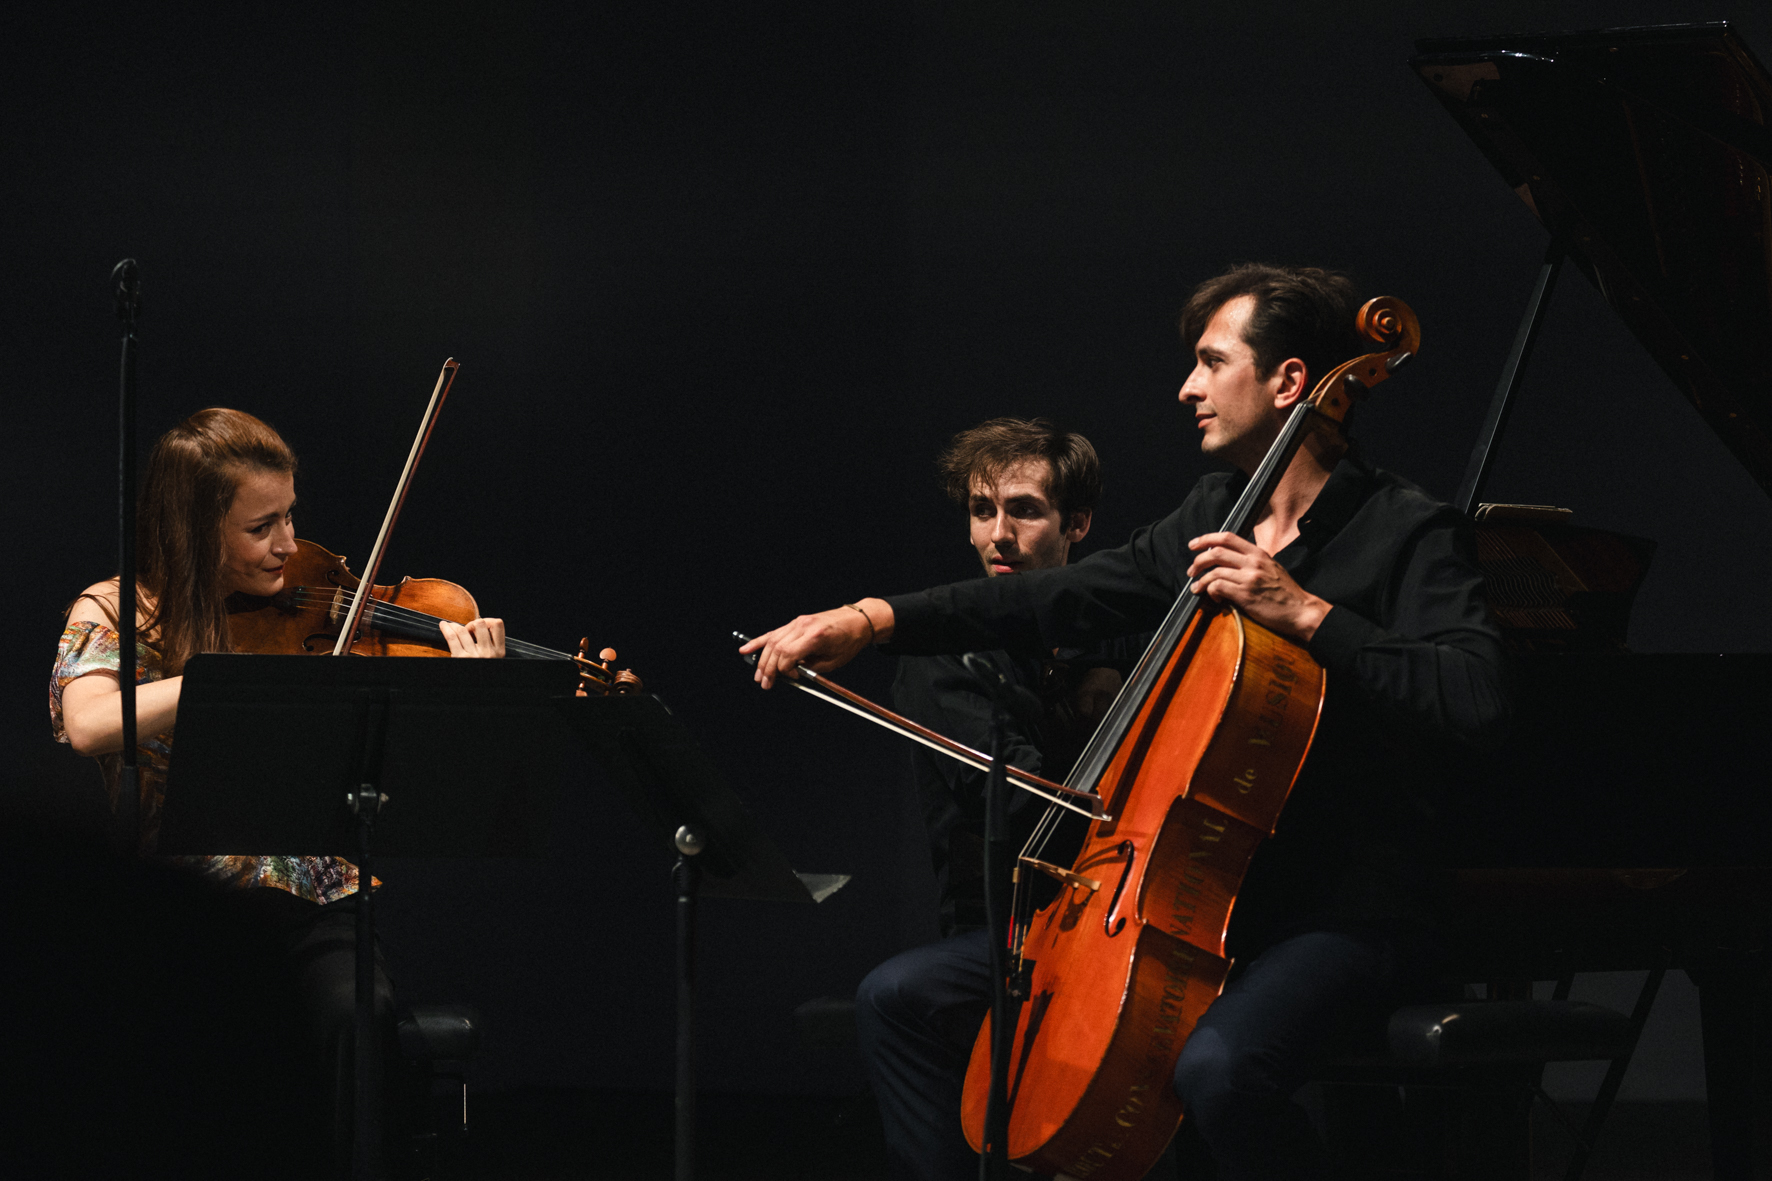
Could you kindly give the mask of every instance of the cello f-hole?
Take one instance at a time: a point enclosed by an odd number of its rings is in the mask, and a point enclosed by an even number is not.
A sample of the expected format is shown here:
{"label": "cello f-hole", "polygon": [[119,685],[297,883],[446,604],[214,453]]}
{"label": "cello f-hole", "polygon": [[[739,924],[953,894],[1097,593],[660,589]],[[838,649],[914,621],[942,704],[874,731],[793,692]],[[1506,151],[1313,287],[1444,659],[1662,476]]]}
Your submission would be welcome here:
{"label": "cello f-hole", "polygon": [[1125,927],[1126,919],[1122,916],[1115,922],[1114,914],[1130,875],[1135,858],[1135,847],[1130,839],[1122,841],[1116,851],[1127,859],[1104,919],[1104,931],[1109,938],[1114,937]]}

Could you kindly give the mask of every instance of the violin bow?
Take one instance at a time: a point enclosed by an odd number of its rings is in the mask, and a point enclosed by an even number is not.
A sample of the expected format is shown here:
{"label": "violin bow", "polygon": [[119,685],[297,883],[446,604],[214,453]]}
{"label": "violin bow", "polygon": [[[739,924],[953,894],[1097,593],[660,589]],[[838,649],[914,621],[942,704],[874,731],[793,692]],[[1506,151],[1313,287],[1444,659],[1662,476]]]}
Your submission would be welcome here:
{"label": "violin bow", "polygon": [[[787,677],[789,683],[820,700],[857,715],[896,734],[979,770],[990,772],[992,757],[900,715],[802,665]],[[1075,789],[1008,765],[1005,770],[1012,785],[1046,800],[1054,805],[1094,819],[1112,820],[1103,810],[1101,797],[1093,792]],[[758,661],[755,653],[740,657],[753,668]],[[752,638],[735,630],[732,635],[743,644]]]}
{"label": "violin bow", "polygon": [[332,654],[336,656],[345,653],[355,641],[368,604],[372,599],[372,592],[386,546],[405,500],[413,477],[460,365],[452,356],[444,362],[384,519],[372,549],[357,592],[352,598],[350,607]]}

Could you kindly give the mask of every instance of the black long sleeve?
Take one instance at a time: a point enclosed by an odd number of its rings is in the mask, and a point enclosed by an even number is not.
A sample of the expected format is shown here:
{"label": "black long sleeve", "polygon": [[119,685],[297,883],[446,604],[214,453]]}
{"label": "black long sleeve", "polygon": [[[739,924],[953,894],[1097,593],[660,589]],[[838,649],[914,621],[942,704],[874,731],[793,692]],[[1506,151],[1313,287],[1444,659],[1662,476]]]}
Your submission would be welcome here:
{"label": "black long sleeve", "polygon": [[[1507,720],[1506,676],[1499,634],[1486,608],[1473,541],[1461,515],[1398,478],[1348,459],[1337,468],[1300,526],[1300,538],[1276,557],[1306,589],[1334,605],[1308,647],[1338,690],[1344,684],[1394,720],[1464,744],[1491,739]],[[1229,512],[1244,478],[1208,476],[1173,514],[1136,532],[1124,546],[1092,555],[1070,566],[1003,579],[982,579],[889,598],[896,619],[891,649],[908,654],[1005,648],[1019,650],[1080,646],[1155,627],[1184,587],[1191,538],[1216,529]]]}
{"label": "black long sleeve", "polygon": [[[928,833],[931,861],[940,892],[942,932],[983,926],[983,849],[986,773],[913,743],[906,749],[907,768]],[[993,705],[958,656],[901,657],[892,688],[893,707],[900,713],[980,751],[990,751]],[[1038,774],[1045,770],[1036,720],[1012,719],[1006,738],[1005,759],[1010,765]],[[1024,840],[1038,812],[1037,800],[1023,792],[1013,791],[1009,802],[1016,845]],[[982,654],[998,672],[1025,688],[1032,688],[1038,670],[999,651]]]}
{"label": "black long sleeve", "polygon": [[[1307,648],[1327,672],[1327,697],[1318,736],[1274,836],[1261,847],[1237,906],[1232,948],[1243,955],[1303,925],[1380,925],[1396,931],[1428,924],[1426,876],[1433,864],[1438,803],[1448,763],[1498,738],[1509,717],[1508,670],[1498,630],[1486,608],[1472,533],[1463,516],[1405,481],[1348,457],[1339,465],[1302,521],[1299,538],[1275,557],[1304,588],[1332,605]],[[889,599],[896,617],[891,649],[904,654],[1082,646],[1156,626],[1183,589],[1191,539],[1221,526],[1246,480],[1239,475],[1208,476],[1170,517],[1137,531],[1126,544],[1061,569],[955,584]]]}

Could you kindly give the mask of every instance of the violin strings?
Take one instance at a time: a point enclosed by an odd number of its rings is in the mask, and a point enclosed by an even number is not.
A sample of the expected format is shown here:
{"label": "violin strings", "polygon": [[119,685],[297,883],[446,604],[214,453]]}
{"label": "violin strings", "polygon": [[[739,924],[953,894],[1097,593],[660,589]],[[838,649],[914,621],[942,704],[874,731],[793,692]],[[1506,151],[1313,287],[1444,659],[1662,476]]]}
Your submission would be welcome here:
{"label": "violin strings", "polygon": [[[442,620],[435,616],[381,600],[373,600],[367,607],[373,621],[379,619],[432,627]],[[575,659],[571,654],[513,638],[507,637],[506,642],[507,653],[514,653],[520,657],[567,660]],[[300,606],[318,606],[330,603],[334,597],[333,593],[315,588],[299,587],[293,594],[294,601]]]}

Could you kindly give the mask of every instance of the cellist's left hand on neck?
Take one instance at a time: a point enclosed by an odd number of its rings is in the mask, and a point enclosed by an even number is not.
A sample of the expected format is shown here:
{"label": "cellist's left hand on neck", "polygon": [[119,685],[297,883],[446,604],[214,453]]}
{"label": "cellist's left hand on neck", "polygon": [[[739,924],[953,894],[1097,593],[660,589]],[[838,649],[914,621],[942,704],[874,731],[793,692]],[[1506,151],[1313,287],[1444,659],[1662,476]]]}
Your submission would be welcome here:
{"label": "cellist's left hand on neck", "polygon": [[1188,546],[1197,555],[1187,571],[1194,592],[1233,607],[1262,626],[1302,642],[1309,642],[1332,604],[1304,590],[1274,558],[1240,535],[1220,532],[1195,537]]}
{"label": "cellist's left hand on neck", "polygon": [[496,618],[479,618],[464,625],[441,619],[438,626],[447,644],[452,657],[475,658],[496,658],[505,656],[505,629],[503,620]]}

